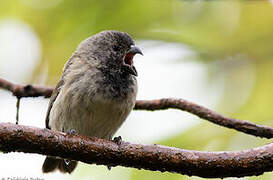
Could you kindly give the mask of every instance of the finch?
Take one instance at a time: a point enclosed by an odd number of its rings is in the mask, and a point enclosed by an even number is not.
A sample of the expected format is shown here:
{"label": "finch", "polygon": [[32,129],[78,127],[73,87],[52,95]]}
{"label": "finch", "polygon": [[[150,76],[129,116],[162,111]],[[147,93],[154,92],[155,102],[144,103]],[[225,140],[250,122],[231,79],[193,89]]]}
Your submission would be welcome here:
{"label": "finch", "polygon": [[[136,96],[138,87],[136,78],[137,72],[133,62],[133,57],[137,54],[142,54],[141,50],[136,46],[133,40],[127,33],[111,30],[109,31],[103,31],[88,38],[81,43],[65,65],[63,71],[62,75],[51,96],[45,122],[48,129],[56,130],[68,133],[76,133],[80,135],[93,136],[110,140],[125,120],[134,107],[136,100]],[[42,167],[42,171],[46,173],[58,170],[64,173],[70,173],[77,167],[77,161],[62,159],[58,157],[47,156]]]}

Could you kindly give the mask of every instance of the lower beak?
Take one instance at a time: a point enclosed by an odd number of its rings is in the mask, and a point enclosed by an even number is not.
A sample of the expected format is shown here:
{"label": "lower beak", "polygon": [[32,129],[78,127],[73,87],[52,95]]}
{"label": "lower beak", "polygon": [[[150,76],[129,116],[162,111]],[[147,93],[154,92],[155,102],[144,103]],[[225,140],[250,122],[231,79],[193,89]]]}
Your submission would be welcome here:
{"label": "lower beak", "polygon": [[129,66],[131,65],[124,64],[122,67],[125,72],[126,70],[126,72],[135,76],[138,76],[136,69],[133,65]]}

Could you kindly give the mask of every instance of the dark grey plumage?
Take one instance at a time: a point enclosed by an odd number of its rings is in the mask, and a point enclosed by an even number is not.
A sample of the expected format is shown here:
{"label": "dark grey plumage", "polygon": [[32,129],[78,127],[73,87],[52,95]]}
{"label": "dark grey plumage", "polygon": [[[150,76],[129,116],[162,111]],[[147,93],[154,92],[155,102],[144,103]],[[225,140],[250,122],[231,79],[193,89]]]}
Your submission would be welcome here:
{"label": "dark grey plumage", "polygon": [[[101,138],[111,139],[113,135],[118,129],[127,117],[134,106],[136,100],[137,86],[136,77],[137,73],[133,64],[132,58],[137,53],[142,54],[140,50],[134,46],[134,42],[130,36],[126,33],[117,31],[103,31],[83,41],[65,65],[61,79],[54,90],[50,100],[46,120],[46,128],[67,132],[74,128],[78,134],[90,136],[95,136]],[[62,172],[66,172],[71,173],[75,168],[78,162],[60,159],[53,157],[47,157],[43,165],[43,172],[50,172],[58,169]]]}

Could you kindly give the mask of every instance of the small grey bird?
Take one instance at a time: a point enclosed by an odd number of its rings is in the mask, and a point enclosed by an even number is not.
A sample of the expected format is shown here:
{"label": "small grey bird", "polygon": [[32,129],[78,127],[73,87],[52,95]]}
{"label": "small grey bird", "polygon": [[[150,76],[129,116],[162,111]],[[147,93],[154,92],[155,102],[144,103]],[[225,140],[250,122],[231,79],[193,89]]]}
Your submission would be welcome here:
{"label": "small grey bird", "polygon": [[[66,64],[63,70],[63,73],[59,82],[54,90],[50,100],[46,118],[46,128],[69,133],[74,132],[81,135],[93,136],[110,140],[125,120],[135,105],[137,90],[137,79],[136,81],[137,72],[133,63],[133,57],[137,54],[142,54],[141,50],[135,46],[133,39],[127,33],[116,31],[103,31],[88,38],[81,43]],[[56,157],[47,156],[41,169],[45,173],[53,171],[57,169],[64,173],[70,173],[77,167],[77,161],[63,159]]]}

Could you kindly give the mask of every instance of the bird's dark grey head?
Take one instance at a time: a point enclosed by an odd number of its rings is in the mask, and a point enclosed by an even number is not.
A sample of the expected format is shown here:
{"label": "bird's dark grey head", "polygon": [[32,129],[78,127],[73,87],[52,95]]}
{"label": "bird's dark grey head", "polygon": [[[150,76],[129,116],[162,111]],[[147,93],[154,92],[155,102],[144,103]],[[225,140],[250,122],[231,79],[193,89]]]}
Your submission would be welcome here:
{"label": "bird's dark grey head", "polygon": [[99,33],[94,35],[82,42],[79,46],[77,50],[79,54],[84,54],[88,56],[92,61],[97,61],[100,66],[105,67],[114,71],[126,74],[131,74],[137,77],[137,72],[134,66],[133,62],[133,58],[135,54],[142,54],[141,50],[137,47],[136,47],[134,42],[132,38],[127,34],[128,33],[110,30],[108,31],[103,31]]}

